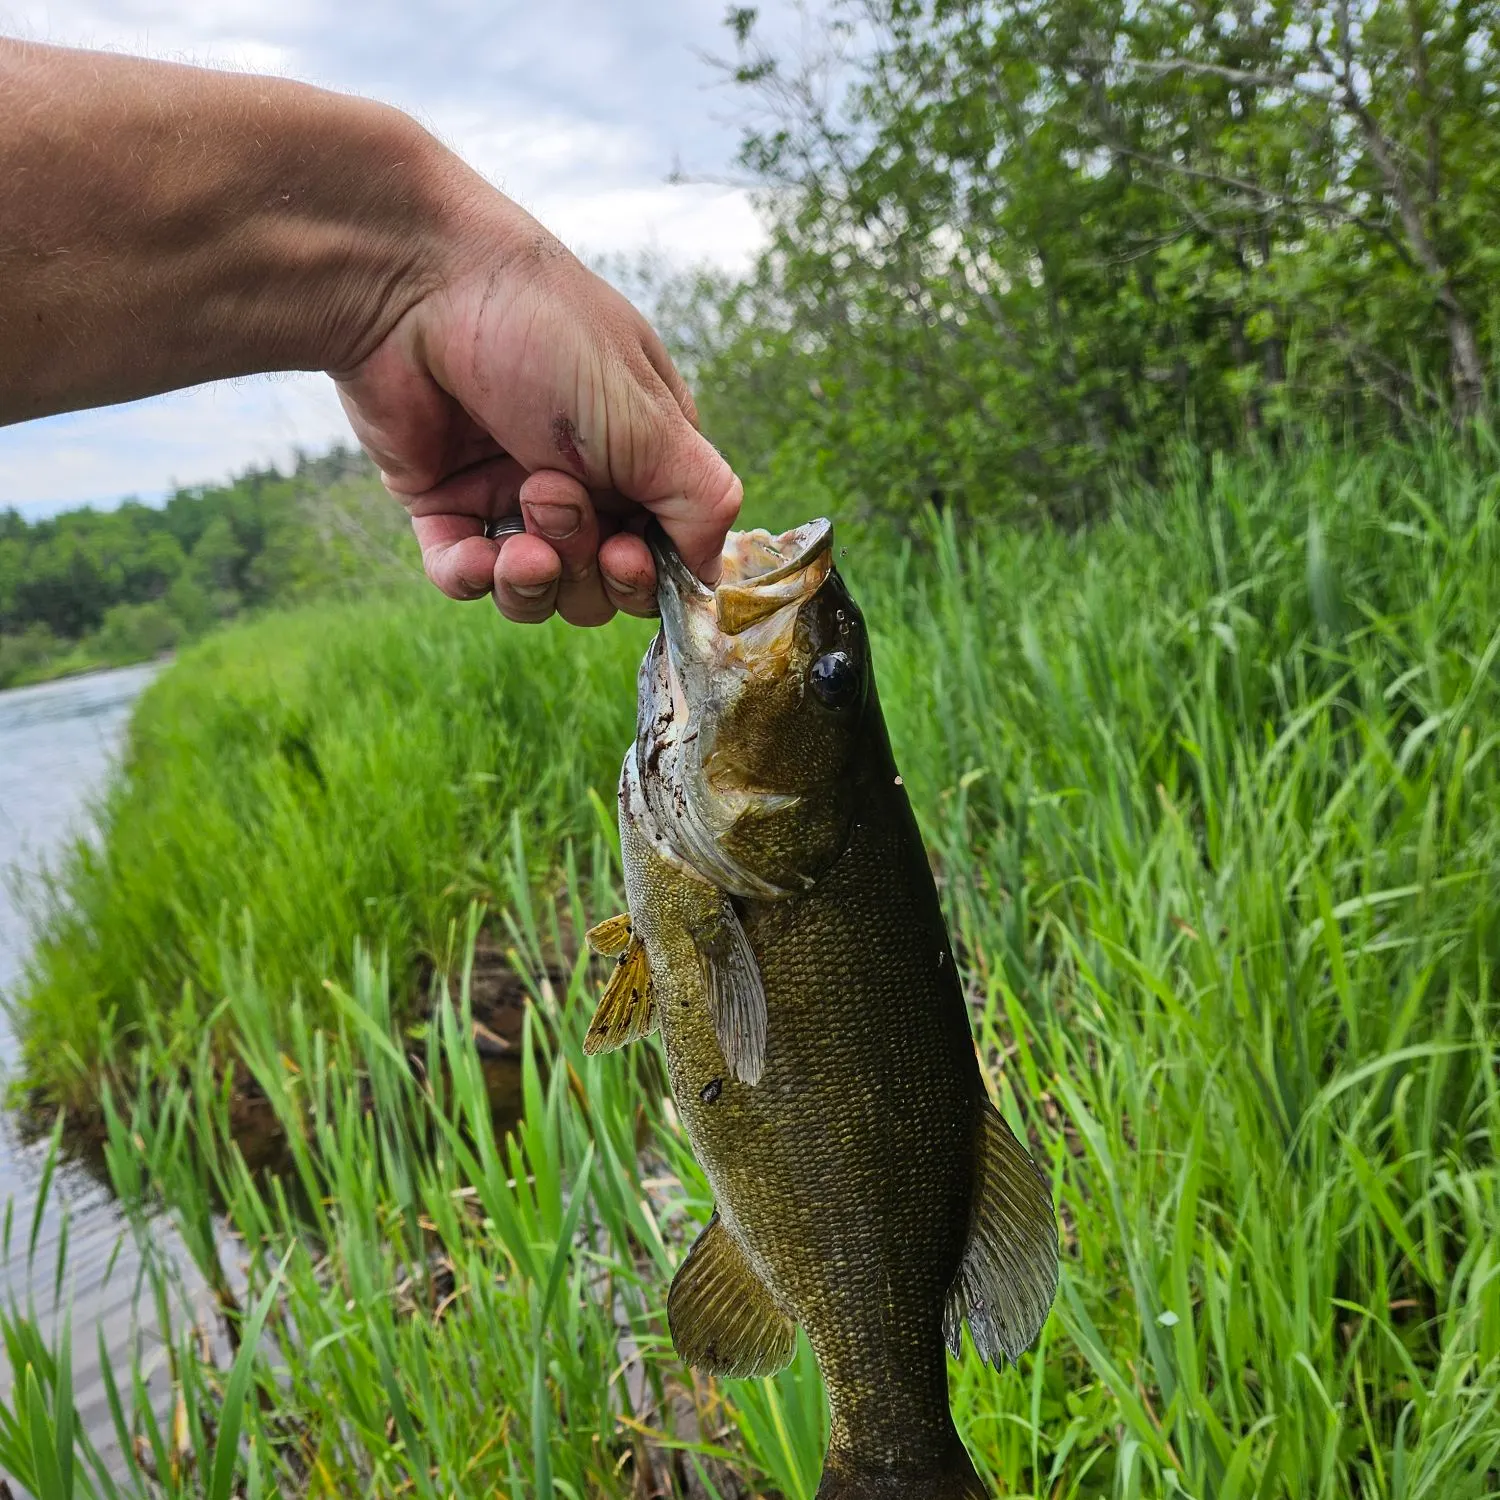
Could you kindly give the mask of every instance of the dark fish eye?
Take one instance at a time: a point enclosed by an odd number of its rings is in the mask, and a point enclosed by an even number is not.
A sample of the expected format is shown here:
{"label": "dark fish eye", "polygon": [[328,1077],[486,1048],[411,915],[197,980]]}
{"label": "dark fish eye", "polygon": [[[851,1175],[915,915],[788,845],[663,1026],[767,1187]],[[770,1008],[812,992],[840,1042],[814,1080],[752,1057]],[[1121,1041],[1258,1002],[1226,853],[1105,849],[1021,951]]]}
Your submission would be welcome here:
{"label": "dark fish eye", "polygon": [[838,709],[848,706],[857,698],[860,684],[858,671],[848,655],[843,650],[834,650],[817,659],[809,670],[808,679],[814,694],[829,708]]}

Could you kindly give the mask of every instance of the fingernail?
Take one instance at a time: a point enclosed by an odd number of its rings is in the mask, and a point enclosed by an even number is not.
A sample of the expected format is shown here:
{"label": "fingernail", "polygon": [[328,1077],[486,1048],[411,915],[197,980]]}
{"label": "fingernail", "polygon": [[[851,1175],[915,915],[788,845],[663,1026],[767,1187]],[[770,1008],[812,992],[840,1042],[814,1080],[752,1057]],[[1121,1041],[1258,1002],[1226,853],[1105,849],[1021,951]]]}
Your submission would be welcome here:
{"label": "fingernail", "polygon": [[511,584],[510,588],[512,593],[522,598],[531,599],[539,598],[546,594],[553,586],[550,582],[536,585]]}
{"label": "fingernail", "polygon": [[581,511],[577,507],[564,505],[549,505],[530,508],[529,513],[534,520],[541,535],[551,540],[566,540],[578,531],[582,523]]}

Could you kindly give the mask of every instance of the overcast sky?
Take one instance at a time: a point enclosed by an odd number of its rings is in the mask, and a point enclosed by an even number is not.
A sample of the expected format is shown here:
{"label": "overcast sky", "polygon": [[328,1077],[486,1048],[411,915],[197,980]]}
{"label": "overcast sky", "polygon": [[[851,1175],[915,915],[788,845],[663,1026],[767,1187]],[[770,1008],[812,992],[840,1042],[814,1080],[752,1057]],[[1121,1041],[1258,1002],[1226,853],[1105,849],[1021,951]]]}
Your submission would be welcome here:
{"label": "overcast sky", "polygon": [[[585,256],[653,247],[676,259],[745,265],[761,238],[747,195],[729,187],[668,185],[666,178],[678,162],[692,173],[725,173],[735,150],[732,103],[697,53],[727,51],[723,0],[551,0],[543,5],[512,0],[297,0],[294,6],[232,0],[0,0],[0,33],[294,77],[384,100],[413,112],[465,158]],[[0,428],[0,502],[36,516],[81,503],[110,503],[127,494],[156,499],[175,485],[219,479],[251,463],[285,462],[294,444],[316,451],[347,433],[333,390],[324,377],[295,375],[213,385],[124,406]]]}

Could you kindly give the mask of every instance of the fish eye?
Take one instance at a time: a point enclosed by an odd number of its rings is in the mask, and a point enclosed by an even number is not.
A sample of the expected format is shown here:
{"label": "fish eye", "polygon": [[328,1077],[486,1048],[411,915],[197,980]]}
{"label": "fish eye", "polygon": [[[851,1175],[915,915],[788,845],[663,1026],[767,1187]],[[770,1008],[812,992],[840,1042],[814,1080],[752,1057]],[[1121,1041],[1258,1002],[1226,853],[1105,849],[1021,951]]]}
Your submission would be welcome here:
{"label": "fish eye", "polygon": [[846,708],[857,698],[860,686],[859,673],[849,656],[843,650],[836,650],[819,657],[809,670],[808,679],[813,692],[825,706],[834,709]]}

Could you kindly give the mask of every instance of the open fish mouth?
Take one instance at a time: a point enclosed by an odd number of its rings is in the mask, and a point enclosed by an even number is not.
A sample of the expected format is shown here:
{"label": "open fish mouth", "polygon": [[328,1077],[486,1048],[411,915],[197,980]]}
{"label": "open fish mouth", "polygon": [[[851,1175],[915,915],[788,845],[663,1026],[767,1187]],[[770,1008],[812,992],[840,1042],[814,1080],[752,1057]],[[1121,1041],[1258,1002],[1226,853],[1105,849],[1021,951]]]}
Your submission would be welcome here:
{"label": "open fish mouth", "polygon": [[769,632],[752,630],[815,594],[832,569],[832,524],[822,517],[778,535],[760,529],[729,533],[722,556],[722,575],[717,588],[711,589],[693,574],[659,525],[652,524],[646,537],[657,567],[659,606],[673,668],[680,671],[690,658],[751,666],[758,657],[776,653],[782,631]]}
{"label": "open fish mouth", "polygon": [[[775,677],[787,668],[799,606],[817,592],[832,570],[832,524],[820,518],[776,536],[762,529],[729,533],[723,552],[723,571],[717,588],[708,587],[689,569],[663,529],[653,521],[645,535],[656,565],[665,663],[656,691],[670,699],[670,713],[663,715],[659,703],[655,715],[678,735],[716,721],[751,677]],[[695,745],[693,759],[700,763],[712,750],[706,738]]]}

